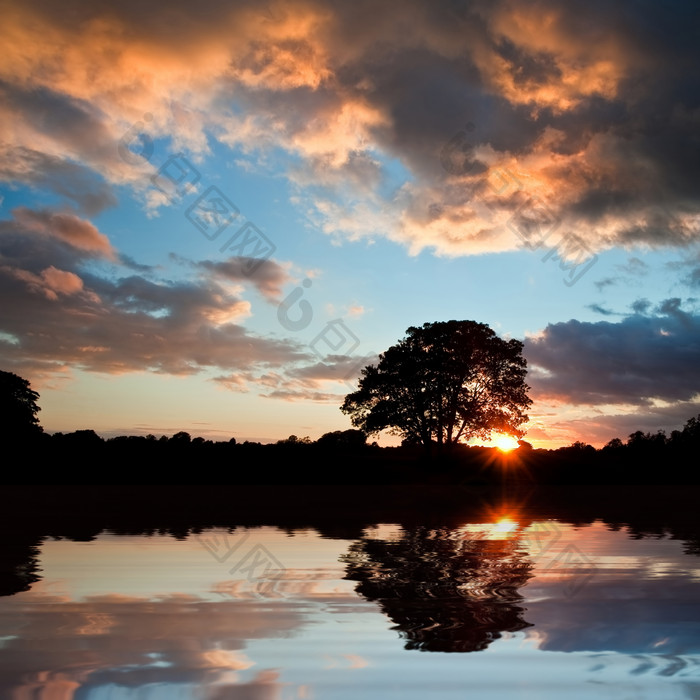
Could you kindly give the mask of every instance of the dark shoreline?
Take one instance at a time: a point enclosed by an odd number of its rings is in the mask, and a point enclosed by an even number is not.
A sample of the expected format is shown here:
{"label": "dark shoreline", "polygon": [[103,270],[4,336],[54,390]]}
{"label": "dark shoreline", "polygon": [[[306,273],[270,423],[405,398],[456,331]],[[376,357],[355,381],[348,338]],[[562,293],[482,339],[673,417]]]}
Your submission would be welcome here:
{"label": "dark shoreline", "polygon": [[135,486],[3,486],[0,526],[4,536],[0,541],[0,596],[28,590],[40,579],[39,558],[41,544],[47,537],[89,542],[106,532],[118,535],[165,535],[180,539],[214,528],[273,526],[289,532],[313,527],[323,538],[360,540],[368,527],[386,522],[410,527],[456,528],[466,523],[493,522],[507,515],[525,529],[532,521],[553,519],[579,527],[599,520],[612,530],[627,528],[630,537],[669,537],[683,541],[686,553],[700,556],[700,486],[530,486],[510,484],[498,486],[413,485],[365,486],[349,485],[291,486],[287,485]]}
{"label": "dark shoreline", "polygon": [[640,515],[647,511],[700,521],[700,486],[652,485],[540,485],[513,483],[497,485],[413,484],[380,485],[290,485],[286,484],[152,485],[16,485],[2,487],[3,507],[0,519],[47,525],[72,522],[100,521],[115,524],[164,518],[172,522],[187,521],[208,526],[279,524],[280,519],[311,526],[319,519],[375,524],[379,522],[421,522],[438,520],[455,521],[502,504],[506,507],[519,504],[544,517],[556,517],[567,512],[593,521],[611,513]]}

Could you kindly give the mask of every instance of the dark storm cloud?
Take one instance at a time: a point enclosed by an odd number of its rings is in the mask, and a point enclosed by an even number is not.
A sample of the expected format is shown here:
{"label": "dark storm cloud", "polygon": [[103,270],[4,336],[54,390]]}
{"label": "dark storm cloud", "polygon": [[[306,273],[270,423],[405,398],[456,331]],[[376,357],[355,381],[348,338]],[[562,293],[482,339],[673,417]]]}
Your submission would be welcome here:
{"label": "dark storm cloud", "polygon": [[573,320],[547,326],[540,337],[526,340],[525,353],[532,370],[529,381],[537,397],[558,399],[573,404],[648,404],[656,399],[672,402],[689,401],[700,392],[700,315],[682,310],[680,299],[668,299],[658,307],[655,316],[631,315],[616,323],[605,321],[594,323]]}

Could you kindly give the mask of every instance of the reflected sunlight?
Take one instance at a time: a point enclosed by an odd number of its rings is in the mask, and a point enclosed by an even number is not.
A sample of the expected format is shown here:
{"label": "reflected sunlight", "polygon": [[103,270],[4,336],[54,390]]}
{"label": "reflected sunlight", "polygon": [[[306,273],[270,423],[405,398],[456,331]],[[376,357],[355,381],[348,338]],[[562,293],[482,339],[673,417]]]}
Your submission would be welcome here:
{"label": "reflected sunlight", "polygon": [[512,532],[518,528],[518,523],[514,521],[507,517],[504,517],[496,523],[493,527],[494,532],[504,533],[508,533]]}
{"label": "reflected sunlight", "polygon": [[460,528],[462,532],[473,538],[484,539],[506,539],[513,535],[519,529],[519,523],[506,516],[505,516],[494,522],[469,524]]}

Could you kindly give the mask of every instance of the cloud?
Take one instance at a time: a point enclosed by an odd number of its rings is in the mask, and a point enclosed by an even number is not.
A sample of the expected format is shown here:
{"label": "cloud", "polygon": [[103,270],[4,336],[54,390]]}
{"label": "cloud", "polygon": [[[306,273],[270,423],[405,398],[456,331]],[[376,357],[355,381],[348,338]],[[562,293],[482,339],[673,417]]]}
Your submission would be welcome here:
{"label": "cloud", "polygon": [[[33,366],[35,374],[72,365],[96,371],[150,371],[188,373],[211,369],[221,385],[239,391],[274,371],[282,378],[265,390],[287,398],[328,398],[332,373],[315,366],[309,350],[292,341],[274,341],[248,333],[241,325],[252,309],[243,292],[251,283],[269,302],[277,302],[290,278],[287,268],[268,260],[249,278],[241,271],[245,258],[192,263],[193,279],[173,281],[122,254],[88,218],[115,204],[117,193],[131,192],[151,214],[169,201],[148,180],[158,165],[152,151],[184,152],[195,164],[228,146],[240,168],[285,174],[297,210],[336,242],[387,239],[415,254],[426,249],[447,257],[506,251],[574,235],[588,253],[616,246],[645,249],[674,246],[686,255],[684,283],[698,285],[700,269],[692,247],[700,234],[698,64],[700,58],[696,32],[700,9],[690,4],[589,3],[575,8],[566,0],[531,0],[432,4],[418,0],[342,3],[321,0],[275,0],[263,8],[252,1],[201,0],[194,11],[184,0],[171,2],[166,13],[157,4],[69,1],[62,3],[9,1],[3,12],[4,51],[0,57],[0,181],[50,192],[61,201],[52,209],[15,209],[13,222],[0,222],[2,293],[11,294],[0,349],[14,367]],[[541,396],[592,407],[597,401],[626,402],[681,401],[697,387],[693,368],[683,377],[697,317],[672,303],[653,313],[640,300],[620,323],[550,326],[531,351],[549,373],[530,373]],[[641,284],[648,269],[634,256],[596,285]],[[97,274],[89,262],[114,265],[110,278]],[[591,308],[609,317],[612,313],[600,303]],[[595,362],[581,352],[588,346]]]}
{"label": "cloud", "polygon": [[[331,355],[318,362],[311,348],[295,340],[260,336],[245,330],[244,321],[252,314],[251,303],[242,296],[247,288],[254,287],[270,302],[279,302],[283,285],[291,279],[287,267],[267,259],[249,277],[245,265],[248,258],[232,258],[222,261],[192,261],[173,255],[170,260],[193,274],[182,279],[170,280],[158,269],[115,255],[106,237],[90,224],[73,215],[25,209],[15,210],[15,220],[0,221],[0,294],[14,301],[5,307],[0,326],[0,355],[5,365],[42,381],[52,381],[52,375],[64,375],[68,367],[111,374],[143,371],[179,375],[214,371],[213,381],[225,389],[238,392],[259,391],[262,396],[290,401],[339,402],[360,370],[358,363],[367,359],[348,355]],[[103,266],[87,265],[96,258],[103,260]]]}
{"label": "cloud", "polygon": [[6,274],[26,283],[28,288],[33,292],[43,293],[47,299],[54,301],[58,299],[58,294],[75,294],[83,290],[83,282],[75,273],[59,270],[53,266],[42,271],[40,276],[30,272],[9,267],[2,269]]}
{"label": "cloud", "polygon": [[329,379],[327,375],[316,374],[307,372],[308,366],[290,367],[282,372],[267,372],[256,379],[266,390],[261,394],[266,398],[280,399],[286,401],[309,401],[319,403],[342,403],[343,394],[330,392],[322,390]]}
{"label": "cloud", "polygon": [[364,306],[359,304],[353,304],[348,308],[347,312],[350,317],[353,318],[361,317],[365,314],[366,310]]}
{"label": "cloud", "polygon": [[[668,299],[659,305],[654,316],[631,315],[616,323],[605,321],[593,323],[574,320],[548,325],[540,336],[526,341],[524,353],[531,368],[529,379],[534,394],[540,399],[560,401],[574,405],[621,404],[648,406],[655,401],[675,402],[688,401],[700,394],[700,368],[696,360],[700,355],[700,315],[682,310],[680,299]],[[649,308],[638,303],[637,309]]]}
{"label": "cloud", "polygon": [[631,256],[625,264],[614,266],[619,271],[618,275],[601,279],[594,283],[598,291],[602,291],[609,286],[614,286],[620,283],[624,283],[628,285],[641,286],[640,278],[645,277],[649,271],[649,266],[639,258]]}
{"label": "cloud", "polygon": [[[310,362],[308,358],[280,367],[278,371],[233,373],[215,377],[215,381],[225,388],[236,391],[248,391],[250,384],[257,384],[261,389],[261,395],[266,398],[280,399],[286,401],[305,401],[340,404],[347,393],[355,388],[362,368],[377,361],[377,355],[372,353],[366,356],[346,355],[329,355],[324,357],[322,361]],[[333,393],[328,389],[337,389]]]}
{"label": "cloud", "polygon": [[651,302],[646,299],[637,299],[632,303],[631,307],[632,311],[636,314],[646,314],[651,306]]}
{"label": "cloud", "polygon": [[586,307],[597,313],[606,316],[610,316],[617,315],[612,310],[607,309],[599,304],[591,304]]}
{"label": "cloud", "polygon": [[267,260],[257,264],[255,270],[252,274],[248,272],[248,266],[252,259],[245,257],[233,257],[223,261],[213,261],[207,260],[196,263],[197,267],[228,281],[251,281],[264,297],[270,301],[279,301],[282,294],[282,288],[291,278],[288,272],[285,268],[271,260]]}
{"label": "cloud", "polygon": [[337,403],[342,400],[342,395],[309,390],[305,389],[293,390],[286,389],[284,390],[275,390],[263,395],[266,398],[279,399],[285,401],[298,401],[320,403]]}
{"label": "cloud", "polygon": [[242,393],[248,393],[248,382],[254,381],[254,377],[250,374],[240,373],[231,373],[214,377],[212,381],[216,382],[226,389]]}
{"label": "cloud", "polygon": [[74,202],[82,212],[88,215],[94,215],[108,207],[116,205],[117,200],[112,190],[95,172],[84,166],[58,157],[23,147],[11,147],[7,145],[0,145],[0,181],[28,183],[37,188],[45,188]]}
{"label": "cloud", "polygon": [[99,232],[93,224],[71,213],[53,212],[48,210],[36,211],[23,207],[13,210],[14,219],[24,228],[47,236],[53,236],[67,243],[78,250],[110,258],[114,257],[115,253],[107,236]]}
{"label": "cloud", "polygon": [[[175,281],[125,272],[118,265],[101,275],[83,265],[97,255],[110,255],[112,250],[106,238],[91,225],[73,216],[21,209],[16,220],[0,222],[0,296],[13,302],[5,306],[1,323],[0,353],[6,366],[32,367],[31,374],[62,370],[67,365],[95,372],[116,373],[146,371],[184,375],[214,368],[232,373],[292,365],[311,357],[299,342],[259,337],[247,331],[240,322],[250,315],[250,302],[220,284],[214,275]],[[269,261],[257,283],[264,293],[274,293],[276,282],[283,279],[283,269]]]}
{"label": "cloud", "polygon": [[420,1],[338,4],[316,0],[273,2],[265,9],[250,2],[201,1],[195,13],[181,0],[170,5],[166,22],[159,6],[71,0],[59,11],[50,2],[10,3],[4,11],[5,50],[0,58],[0,127],[13,148],[0,178],[51,188],[90,214],[113,202],[110,186],[129,184],[148,201],[147,175],[154,169],[145,158],[120,156],[119,148],[140,134],[147,140],[166,139],[171,147],[200,157],[209,154],[208,139],[217,139],[262,162],[276,152],[289,155],[287,175],[296,187],[299,206],[312,212],[327,232],[339,238],[386,237],[416,253],[426,248],[450,256],[517,249],[522,243],[522,210],[533,200],[543,203],[559,234],[577,233],[592,251],[613,246],[686,246],[697,238],[700,221],[697,86],[698,45],[694,34],[699,8],[684,3],[668,7],[634,3],[590,3],[573,11],[566,0],[533,0],[434,6]]}
{"label": "cloud", "polygon": [[668,434],[675,430],[681,430],[689,418],[700,414],[700,400],[676,402],[670,405],[649,406],[640,412],[633,406],[620,406],[617,411],[613,409],[603,411],[590,406],[583,416],[566,418],[565,420],[547,419],[546,430],[549,434],[536,435],[529,429],[527,439],[532,438],[569,444],[577,440],[583,439],[588,443],[601,448],[614,437],[619,437],[625,441],[629,435],[639,430],[646,433],[655,433],[661,429]]}
{"label": "cloud", "polygon": [[[70,53],[74,57],[90,50],[83,44],[70,50],[70,37],[64,37],[63,55],[48,56],[45,52],[52,49],[49,37],[61,32],[59,25],[52,28],[44,27],[42,49],[32,55],[23,54],[23,49],[10,40],[7,53],[0,61],[0,128],[11,147],[2,149],[8,160],[2,174],[7,180],[34,185],[47,185],[56,192],[76,201],[90,214],[114,203],[114,195],[109,184],[138,184],[150,170],[145,161],[137,166],[123,160],[117,147],[125,129],[109,118],[117,116],[108,105],[101,105],[93,87],[77,93],[66,83],[77,76],[66,73],[58,80],[55,71],[69,71]],[[38,48],[38,43],[30,38],[33,30],[25,26],[14,25],[10,33],[25,35],[15,37],[18,42],[26,41]],[[25,16],[25,21],[43,23],[40,12],[31,18]],[[8,22],[18,21],[18,15],[8,8]],[[40,64],[32,66],[35,73],[22,74],[36,59]],[[89,56],[84,54],[82,71],[88,70]],[[12,63],[14,57],[21,65]]]}

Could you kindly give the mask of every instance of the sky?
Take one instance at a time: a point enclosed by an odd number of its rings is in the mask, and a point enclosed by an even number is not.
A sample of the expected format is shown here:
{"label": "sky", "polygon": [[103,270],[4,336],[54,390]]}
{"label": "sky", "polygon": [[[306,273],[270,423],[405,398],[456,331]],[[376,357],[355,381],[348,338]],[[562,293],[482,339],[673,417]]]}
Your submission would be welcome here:
{"label": "sky", "polygon": [[695,3],[522,1],[224,2],[42,1],[4,1],[0,85],[0,367],[25,377],[40,394],[40,421],[47,432],[92,429],[103,435],[189,432],[206,438],[269,441],[351,428],[350,419],[338,409],[364,367],[404,336],[408,327],[450,319],[484,322],[502,337],[523,340],[532,404],[525,438],[537,447],[556,447],[580,440],[598,446],[636,431],[676,430],[700,411],[700,192],[700,7]]}

